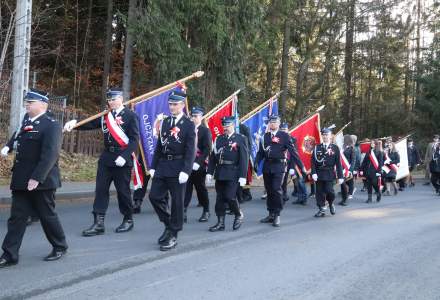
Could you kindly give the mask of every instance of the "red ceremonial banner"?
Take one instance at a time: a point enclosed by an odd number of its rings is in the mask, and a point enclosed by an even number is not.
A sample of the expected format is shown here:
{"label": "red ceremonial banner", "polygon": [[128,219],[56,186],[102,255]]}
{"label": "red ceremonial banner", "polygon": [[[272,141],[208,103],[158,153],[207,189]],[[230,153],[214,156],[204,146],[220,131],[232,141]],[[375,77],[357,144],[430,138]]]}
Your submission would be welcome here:
{"label": "red ceremonial banner", "polygon": [[231,97],[231,101],[227,102],[224,106],[208,117],[206,121],[211,132],[213,141],[215,141],[216,137],[222,134],[223,134],[223,129],[221,123],[221,119],[226,116],[232,116],[234,106],[233,99]]}
{"label": "red ceremonial banner", "polygon": [[368,153],[371,148],[371,142],[361,142],[359,146],[360,148],[361,153]]}
{"label": "red ceremonial banner", "polygon": [[299,155],[307,171],[310,171],[311,165],[311,156],[314,149],[315,145],[321,143],[320,124],[320,117],[319,113],[316,113],[311,116],[302,122],[290,131],[291,136],[292,136],[296,139]]}

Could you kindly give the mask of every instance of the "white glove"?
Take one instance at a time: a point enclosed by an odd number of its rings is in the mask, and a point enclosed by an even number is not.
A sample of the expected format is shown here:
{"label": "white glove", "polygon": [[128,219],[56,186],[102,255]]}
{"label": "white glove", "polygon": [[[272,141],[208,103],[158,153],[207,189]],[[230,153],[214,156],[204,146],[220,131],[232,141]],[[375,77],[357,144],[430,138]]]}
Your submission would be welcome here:
{"label": "white glove", "polygon": [[382,175],[380,173],[376,173],[376,177],[380,177]]}
{"label": "white glove", "polygon": [[295,174],[295,170],[293,169],[289,169],[289,175],[291,175],[291,176]]}
{"label": "white glove", "polygon": [[246,185],[246,178],[239,178],[238,181],[240,186],[242,187]]}
{"label": "white glove", "polygon": [[119,167],[123,167],[125,165],[126,161],[123,157],[120,156],[119,155],[115,161],[115,164]]}
{"label": "white glove", "polygon": [[212,175],[211,174],[207,174],[206,176],[206,180],[209,182],[213,181],[212,180]]}
{"label": "white glove", "polygon": [[312,179],[315,181],[319,180],[318,179],[318,175],[316,174],[312,174]]}
{"label": "white glove", "polygon": [[339,178],[338,181],[339,184],[343,184],[344,183],[344,179],[343,178]]}
{"label": "white glove", "polygon": [[6,157],[7,157],[10,149],[8,146],[4,146],[1,150],[1,156]]}
{"label": "white glove", "polygon": [[392,160],[388,159],[386,160],[385,160],[384,164],[389,164],[392,162],[390,161]]}
{"label": "white glove", "polygon": [[178,179],[180,184],[186,183],[188,181],[189,175],[183,172],[181,172],[179,173],[179,177]]}
{"label": "white glove", "polygon": [[73,127],[77,124],[77,120],[73,120],[66,122],[64,126],[64,131],[65,131],[69,132],[73,130]]}
{"label": "white glove", "polygon": [[193,165],[192,170],[197,171],[200,167],[200,165],[198,163],[194,162]]}
{"label": "white glove", "polygon": [[151,178],[153,178],[155,173],[155,169],[150,169],[149,172]]}
{"label": "white glove", "polygon": [[358,172],[357,171],[353,171],[353,174],[356,175],[357,175]]}

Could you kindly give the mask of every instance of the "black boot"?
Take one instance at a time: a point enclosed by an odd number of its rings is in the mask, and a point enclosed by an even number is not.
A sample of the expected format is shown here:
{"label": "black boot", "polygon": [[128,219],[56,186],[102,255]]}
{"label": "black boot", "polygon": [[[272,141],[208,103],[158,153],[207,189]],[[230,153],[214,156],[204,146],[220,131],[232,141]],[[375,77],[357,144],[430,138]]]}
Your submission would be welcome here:
{"label": "black boot", "polygon": [[133,210],[133,214],[140,214],[141,210],[142,200],[134,200]]}
{"label": "black boot", "polygon": [[209,219],[210,215],[209,211],[203,211],[202,215],[201,216],[198,221],[199,222],[207,222]]}
{"label": "black boot", "polygon": [[160,250],[163,251],[167,251],[172,249],[176,247],[177,245],[177,233],[174,233],[170,231],[167,237],[160,245]]}
{"label": "black boot", "polygon": [[171,234],[170,230],[167,229],[169,228],[165,228],[164,232],[162,234],[158,239],[158,244],[160,245],[162,244],[168,239],[170,234]]}
{"label": "black boot", "polygon": [[379,202],[381,201],[381,193],[378,193],[376,197],[376,201]]}
{"label": "black boot", "polygon": [[94,213],[94,223],[87,229],[82,232],[82,235],[86,237],[104,234],[105,230],[104,223],[105,215],[103,214],[98,214]]}
{"label": "black boot", "polygon": [[260,220],[261,223],[273,223],[274,219],[275,218],[273,213],[268,213],[270,214],[266,217]]}
{"label": "black boot", "polygon": [[213,226],[209,228],[209,230],[210,232],[223,231],[225,230],[225,216],[218,216],[218,223]]}
{"label": "black boot", "polygon": [[333,203],[329,204],[329,209],[331,214],[334,215],[336,214],[336,209]]}
{"label": "black boot", "polygon": [[343,206],[347,206],[347,200],[345,199],[343,199],[337,204]]}
{"label": "black boot", "polygon": [[239,229],[241,226],[243,222],[243,216],[241,213],[240,215],[236,215],[234,219],[233,225],[233,229],[234,231]]}
{"label": "black boot", "polygon": [[134,224],[133,220],[131,216],[125,216],[123,220],[123,221],[120,226],[118,226],[115,230],[116,233],[124,233],[132,230],[134,226]]}
{"label": "black boot", "polygon": [[275,215],[272,223],[272,226],[276,227],[280,227],[280,217],[279,215]]}
{"label": "black boot", "polygon": [[325,209],[323,207],[319,207],[319,208],[318,212],[313,216],[315,217],[325,217]]}
{"label": "black boot", "polygon": [[372,203],[372,194],[368,194],[368,198],[366,202],[367,203]]}

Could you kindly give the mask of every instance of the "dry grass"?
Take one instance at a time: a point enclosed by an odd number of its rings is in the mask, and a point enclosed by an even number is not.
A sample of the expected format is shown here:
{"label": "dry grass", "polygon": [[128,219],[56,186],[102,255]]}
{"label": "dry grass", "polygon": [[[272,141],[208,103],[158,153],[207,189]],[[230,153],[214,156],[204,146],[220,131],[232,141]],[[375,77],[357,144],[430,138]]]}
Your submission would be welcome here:
{"label": "dry grass", "polygon": [[[94,181],[96,177],[96,173],[97,163],[98,158],[88,156],[80,154],[69,154],[63,151],[61,152],[59,163],[60,169],[61,171],[62,181]],[[8,156],[10,157],[4,158],[0,158],[0,185],[8,185],[11,175],[11,169],[13,162],[13,155]]]}

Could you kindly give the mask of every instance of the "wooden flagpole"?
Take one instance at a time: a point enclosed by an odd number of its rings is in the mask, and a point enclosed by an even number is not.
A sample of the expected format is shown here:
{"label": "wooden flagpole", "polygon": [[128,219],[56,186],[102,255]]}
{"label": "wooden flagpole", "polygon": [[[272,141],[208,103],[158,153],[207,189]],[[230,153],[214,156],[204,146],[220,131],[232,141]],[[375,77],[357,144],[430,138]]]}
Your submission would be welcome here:
{"label": "wooden flagpole", "polygon": [[[134,104],[143,100],[147,100],[144,98],[151,98],[180,84],[193,79],[196,78],[202,77],[205,73],[202,71],[197,71],[191,75],[174,82],[166,85],[154,90],[125,102],[123,105],[127,105]],[[73,128],[75,128],[85,124],[98,118],[108,113],[108,110],[105,110],[102,112],[87,118],[77,123]]]}
{"label": "wooden flagpole", "polygon": [[243,122],[247,120],[257,113],[259,111],[266,105],[271,101],[272,101],[278,97],[284,91],[279,91],[278,93],[274,95],[270,98],[262,103],[250,112],[248,113],[240,119],[240,122]]}
{"label": "wooden flagpole", "polygon": [[350,121],[340,129],[335,135],[336,136],[337,135],[347,127],[351,124],[351,121]]}
{"label": "wooden flagpole", "polygon": [[241,89],[239,89],[222,101],[221,103],[217,105],[207,113],[203,116],[203,119],[206,119],[210,117],[214,114],[226,104],[230,101],[231,101],[233,97],[239,93],[240,93]]}

